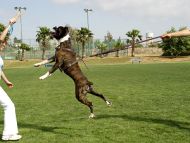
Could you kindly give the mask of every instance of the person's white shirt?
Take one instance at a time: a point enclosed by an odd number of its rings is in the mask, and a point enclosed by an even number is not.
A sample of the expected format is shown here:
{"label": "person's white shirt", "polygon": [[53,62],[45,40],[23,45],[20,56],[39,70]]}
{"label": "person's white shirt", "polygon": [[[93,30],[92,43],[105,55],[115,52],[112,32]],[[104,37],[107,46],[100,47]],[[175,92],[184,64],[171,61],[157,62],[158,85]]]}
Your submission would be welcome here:
{"label": "person's white shirt", "polygon": [[0,80],[1,78],[2,72],[4,64],[4,62],[1,56],[0,57]]}

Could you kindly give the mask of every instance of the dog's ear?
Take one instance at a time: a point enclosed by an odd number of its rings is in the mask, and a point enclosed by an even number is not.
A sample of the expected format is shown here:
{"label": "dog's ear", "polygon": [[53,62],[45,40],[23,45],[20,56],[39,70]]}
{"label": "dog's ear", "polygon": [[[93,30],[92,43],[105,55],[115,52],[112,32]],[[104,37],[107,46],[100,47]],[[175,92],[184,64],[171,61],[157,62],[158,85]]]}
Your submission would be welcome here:
{"label": "dog's ear", "polygon": [[57,28],[59,32],[60,30],[61,32],[64,31],[64,27],[63,26],[60,26]]}
{"label": "dog's ear", "polygon": [[68,32],[68,30],[69,32],[68,27],[59,26],[58,28],[60,33],[61,33],[61,35],[65,36]]}
{"label": "dog's ear", "polygon": [[66,26],[65,25],[64,30],[67,34],[69,32],[69,28]]}
{"label": "dog's ear", "polygon": [[69,33],[69,29],[66,25],[65,27],[62,27],[62,30],[65,36],[66,35]]}
{"label": "dog's ear", "polygon": [[52,28],[56,31],[57,27],[56,25],[55,27]]}

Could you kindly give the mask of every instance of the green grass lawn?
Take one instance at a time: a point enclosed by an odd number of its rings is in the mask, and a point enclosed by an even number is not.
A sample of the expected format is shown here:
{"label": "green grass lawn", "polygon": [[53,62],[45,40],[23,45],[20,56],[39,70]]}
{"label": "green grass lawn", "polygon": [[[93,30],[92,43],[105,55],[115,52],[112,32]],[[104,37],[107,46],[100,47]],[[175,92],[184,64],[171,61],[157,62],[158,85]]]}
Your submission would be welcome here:
{"label": "green grass lawn", "polygon": [[[10,80],[14,83],[14,89],[8,89],[5,85],[1,83],[14,102],[16,107],[19,129],[23,137],[20,143],[189,143],[190,141],[190,63],[170,63],[166,64],[124,64],[118,65],[89,65],[89,70],[83,68],[83,71],[94,84],[94,88],[105,95],[113,104],[111,107],[107,107],[105,103],[100,99],[88,94],[88,99],[92,101],[94,105],[95,119],[88,119],[89,114],[89,109],[80,103],[75,98],[73,81],[68,77],[57,70],[55,74],[43,81],[38,80],[38,77],[46,72],[47,68],[34,68],[30,67],[22,68],[7,68],[5,71]],[[0,130],[3,130],[3,113],[1,109],[0,118]]]}

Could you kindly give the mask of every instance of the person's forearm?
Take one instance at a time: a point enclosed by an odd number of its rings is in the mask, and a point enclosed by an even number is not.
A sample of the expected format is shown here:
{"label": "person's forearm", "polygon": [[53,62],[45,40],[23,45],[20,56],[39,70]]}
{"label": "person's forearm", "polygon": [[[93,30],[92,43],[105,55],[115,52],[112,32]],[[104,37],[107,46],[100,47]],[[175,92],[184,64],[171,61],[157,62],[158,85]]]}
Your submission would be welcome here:
{"label": "person's forearm", "polygon": [[190,36],[190,30],[189,29],[185,29],[187,30],[184,30],[172,33],[168,33],[169,36],[172,37],[185,36]]}
{"label": "person's forearm", "polygon": [[9,81],[5,75],[3,71],[2,70],[1,77],[5,83],[8,83]]}

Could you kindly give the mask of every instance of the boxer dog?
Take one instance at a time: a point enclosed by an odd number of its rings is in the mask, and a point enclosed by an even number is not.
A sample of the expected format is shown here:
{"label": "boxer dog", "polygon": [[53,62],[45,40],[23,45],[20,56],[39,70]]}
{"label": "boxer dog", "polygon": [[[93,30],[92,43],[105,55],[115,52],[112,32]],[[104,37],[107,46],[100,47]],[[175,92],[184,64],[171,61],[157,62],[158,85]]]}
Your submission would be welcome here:
{"label": "boxer dog", "polygon": [[87,96],[86,98],[87,93],[89,93],[98,97],[99,97],[105,101],[108,106],[111,106],[111,102],[110,102],[101,94],[93,90],[93,83],[89,81],[85,75],[84,75],[79,66],[78,61],[76,57],[76,55],[73,49],[72,50],[71,42],[69,34],[69,28],[60,26],[58,27],[53,27],[54,31],[52,33],[51,31],[51,36],[57,40],[59,44],[56,48],[55,55],[52,57],[39,63],[34,64],[35,68],[40,66],[51,62],[55,62],[55,63],[49,71],[40,77],[38,78],[41,80],[45,79],[58,69],[59,69],[73,79],[73,80],[75,84],[75,94],[78,101],[88,106],[90,110],[90,114],[89,118],[94,118],[95,116],[93,112],[93,106],[92,102],[88,101]]}

